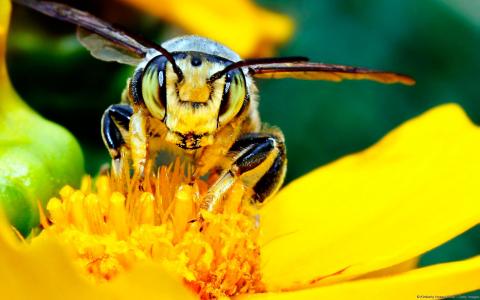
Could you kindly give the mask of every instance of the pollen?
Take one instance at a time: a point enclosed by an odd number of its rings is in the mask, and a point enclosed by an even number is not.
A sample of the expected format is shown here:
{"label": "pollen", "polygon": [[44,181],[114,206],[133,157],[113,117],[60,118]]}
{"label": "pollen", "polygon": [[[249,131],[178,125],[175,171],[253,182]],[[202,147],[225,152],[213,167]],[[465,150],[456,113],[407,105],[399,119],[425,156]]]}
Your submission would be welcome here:
{"label": "pollen", "polygon": [[149,260],[182,277],[186,285],[199,294],[201,299],[223,298],[240,294],[264,291],[259,267],[260,255],[258,240],[259,230],[253,209],[249,204],[248,194],[241,184],[234,185],[226,196],[219,211],[214,213],[200,209],[201,202],[209,184],[201,180],[191,180],[191,176],[179,162],[167,167],[160,167],[158,171],[140,181],[135,177],[124,176],[118,180],[108,176],[101,176],[95,179],[85,176],[79,190],[66,186],[60,190],[59,197],[53,198],[48,202],[47,209],[48,220],[43,221],[45,229],[42,234],[55,235],[70,248],[76,263],[89,279],[100,284],[113,279],[118,275],[134,267],[136,263]]}

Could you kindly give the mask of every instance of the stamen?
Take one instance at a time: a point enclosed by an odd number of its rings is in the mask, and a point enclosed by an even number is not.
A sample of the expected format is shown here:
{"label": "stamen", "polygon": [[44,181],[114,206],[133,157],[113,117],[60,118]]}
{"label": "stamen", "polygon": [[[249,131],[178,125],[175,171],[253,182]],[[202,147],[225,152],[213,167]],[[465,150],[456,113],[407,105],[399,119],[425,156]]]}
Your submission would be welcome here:
{"label": "stamen", "polygon": [[175,202],[174,207],[173,221],[175,236],[177,240],[181,238],[187,228],[189,221],[194,218],[194,212],[193,205],[194,207],[193,198],[193,191],[191,186],[185,185],[181,185],[178,189],[175,195]]}
{"label": "stamen", "polygon": [[128,236],[127,217],[127,213],[125,207],[125,197],[121,194],[117,192],[114,192],[111,197],[109,212],[108,214],[109,218],[107,224],[114,230],[117,235],[118,239],[124,239]]}
{"label": "stamen", "polygon": [[127,171],[119,181],[104,175],[93,181],[88,177],[83,179],[80,191],[67,186],[61,189],[59,198],[52,198],[47,206],[50,223],[41,234],[54,234],[72,248],[76,260],[84,269],[86,276],[97,282],[108,280],[132,268],[137,262],[147,260],[160,264],[166,269],[183,277],[186,285],[198,293],[202,299],[218,298],[252,292],[260,292],[264,290],[259,269],[260,254],[257,242],[259,231],[254,215],[249,212],[253,209],[249,206],[248,193],[242,184],[234,184],[226,196],[217,214],[200,209],[200,204],[208,191],[208,184],[200,180],[191,183],[190,170],[186,173],[181,163],[177,162],[173,166],[163,167],[144,180],[141,188],[137,177],[130,178]]}
{"label": "stamen", "polygon": [[155,209],[154,204],[155,200],[153,195],[150,193],[143,193],[140,197],[140,215],[139,224],[143,224],[154,225],[155,221]]}

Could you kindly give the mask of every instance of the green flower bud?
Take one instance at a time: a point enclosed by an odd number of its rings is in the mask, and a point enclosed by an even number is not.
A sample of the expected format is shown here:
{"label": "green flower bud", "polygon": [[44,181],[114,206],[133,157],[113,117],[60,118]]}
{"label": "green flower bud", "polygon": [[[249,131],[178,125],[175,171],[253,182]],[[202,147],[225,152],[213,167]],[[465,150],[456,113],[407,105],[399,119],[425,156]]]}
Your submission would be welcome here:
{"label": "green flower bud", "polygon": [[73,136],[64,128],[41,117],[25,104],[12,87],[7,74],[5,59],[6,40],[11,6],[10,1],[0,0],[0,7],[0,165],[0,209],[3,209],[10,221],[22,234],[26,235],[39,224],[39,217],[38,204],[45,205],[49,198],[55,194],[65,184],[78,184],[84,171],[82,153],[79,145]]}

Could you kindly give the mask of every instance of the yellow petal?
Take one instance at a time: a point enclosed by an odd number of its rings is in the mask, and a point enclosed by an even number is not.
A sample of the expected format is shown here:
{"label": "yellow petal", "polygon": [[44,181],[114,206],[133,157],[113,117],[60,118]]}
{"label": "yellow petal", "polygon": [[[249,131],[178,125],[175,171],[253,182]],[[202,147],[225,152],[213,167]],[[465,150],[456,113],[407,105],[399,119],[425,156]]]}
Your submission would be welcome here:
{"label": "yellow petal", "polygon": [[42,241],[32,246],[27,249],[18,243],[14,243],[15,239],[8,231],[6,223],[2,219],[0,241],[0,289],[3,299],[36,299],[40,298],[61,299],[93,299],[93,296],[102,297],[106,295],[99,291],[94,291],[92,286],[80,277],[74,269],[71,263],[65,254],[56,244],[46,241]]}
{"label": "yellow petal", "polygon": [[251,300],[284,300],[293,299],[297,300],[308,299],[333,299],[337,300],[348,299],[384,300],[429,299],[444,299],[448,296],[452,295],[456,295],[480,289],[480,256],[469,260],[457,262],[436,265],[415,270],[394,276],[381,278],[360,280],[291,292],[258,294],[242,296],[234,299]]}
{"label": "yellow petal", "polygon": [[414,257],[416,258],[413,258],[398,264],[382,269],[378,270],[362,275],[361,276],[357,278],[363,279],[368,278],[372,278],[386,276],[395,275],[397,274],[406,272],[417,268],[418,267],[418,263],[420,259],[419,257]]}
{"label": "yellow petal", "polygon": [[202,1],[190,0],[165,0],[161,1],[141,0],[122,0],[158,17],[178,25],[190,33],[201,35],[213,39],[230,47],[241,56],[246,57],[271,55],[273,47],[288,40],[293,32],[293,22],[286,16],[271,12],[256,5],[250,0],[232,0],[228,1],[216,0],[206,0]]}
{"label": "yellow petal", "polygon": [[336,282],[389,267],[411,259],[443,243],[477,224],[480,219],[480,131],[457,105],[450,104],[436,108],[404,124],[366,151],[349,156],[317,170],[293,182],[261,210],[263,273],[265,282],[269,290],[297,288],[307,284],[323,284]]}
{"label": "yellow petal", "polygon": [[0,84],[5,81],[7,75],[6,64],[6,38],[8,30],[10,12],[11,10],[11,5],[10,1],[6,0],[0,0]]}
{"label": "yellow petal", "polygon": [[103,284],[94,284],[80,275],[81,271],[72,264],[73,259],[68,256],[64,248],[54,240],[50,238],[35,238],[33,244],[19,243],[5,221],[5,217],[0,217],[0,290],[2,299],[47,299],[51,300],[76,299],[114,299],[118,300],[143,299],[198,299],[182,285],[182,281],[167,274],[158,266],[151,264],[138,267],[128,273],[120,275],[113,281]]}
{"label": "yellow petal", "polygon": [[123,299],[127,300],[136,299],[156,299],[175,300],[179,299],[186,300],[191,300],[198,299],[198,297],[184,286],[181,279],[171,276],[161,269],[161,267],[152,263],[147,263],[144,265],[136,266],[134,270],[121,275],[116,279],[108,283],[106,287],[111,293],[115,295],[115,299]]}

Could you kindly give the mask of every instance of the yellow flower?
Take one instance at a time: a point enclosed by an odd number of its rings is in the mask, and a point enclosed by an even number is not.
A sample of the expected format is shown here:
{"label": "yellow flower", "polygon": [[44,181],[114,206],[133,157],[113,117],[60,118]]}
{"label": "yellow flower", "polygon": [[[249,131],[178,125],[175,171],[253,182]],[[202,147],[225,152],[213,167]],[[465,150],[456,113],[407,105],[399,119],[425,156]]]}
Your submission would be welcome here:
{"label": "yellow flower", "polygon": [[242,57],[271,56],[274,51],[274,47],[287,41],[293,33],[294,27],[292,20],[286,16],[266,10],[254,4],[252,0],[232,0],[228,1],[214,0],[197,1],[193,0],[164,0],[160,1],[138,0],[123,0],[123,1],[171,23],[176,24],[188,32],[210,38],[221,42],[234,50]]}
{"label": "yellow flower", "polygon": [[[206,183],[200,180],[190,183],[178,163],[147,177],[140,190],[137,178],[124,177],[120,181],[101,176],[94,182],[85,178],[79,191],[67,186],[60,191],[60,197],[51,199],[47,207],[49,219],[43,218],[45,230],[38,236],[26,242],[19,240],[6,223],[4,218],[0,218],[0,292],[4,299],[130,299],[134,298],[189,299],[230,296],[235,299],[405,299],[453,295],[480,289],[480,257],[415,269],[416,258],[479,223],[480,209],[478,182],[480,166],[480,131],[457,105],[445,105],[430,111],[402,125],[366,151],[345,157],[300,178],[290,184],[265,206],[256,211],[245,202],[249,192],[237,184],[229,193],[221,212],[215,214],[201,211],[198,204],[206,188]],[[4,49],[10,1],[0,0],[0,52]],[[1,80],[6,77],[4,62],[0,60]]]}
{"label": "yellow flower", "polygon": [[296,180],[283,189],[269,204],[259,210],[259,218],[252,218],[240,201],[243,191],[241,185],[232,190],[223,213],[197,215],[196,201],[204,188],[201,182],[186,186],[178,165],[169,171],[166,166],[144,186],[145,192],[133,189],[135,178],[128,186],[101,176],[96,182],[96,192],[92,192],[91,180],[85,179],[79,191],[66,186],[48,205],[51,222],[43,233],[29,243],[18,243],[3,226],[0,242],[0,288],[5,296],[36,296],[54,298],[86,297],[123,299],[163,295],[170,299],[194,297],[189,290],[193,290],[204,297],[229,295],[239,299],[350,299],[354,294],[357,299],[410,299],[419,296],[443,296],[463,293],[480,289],[480,257],[411,270],[416,257],[458,235],[480,222],[480,208],[477,172],[480,166],[480,131],[456,105],[444,105],[404,124],[366,151],[346,157]]}

